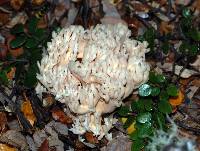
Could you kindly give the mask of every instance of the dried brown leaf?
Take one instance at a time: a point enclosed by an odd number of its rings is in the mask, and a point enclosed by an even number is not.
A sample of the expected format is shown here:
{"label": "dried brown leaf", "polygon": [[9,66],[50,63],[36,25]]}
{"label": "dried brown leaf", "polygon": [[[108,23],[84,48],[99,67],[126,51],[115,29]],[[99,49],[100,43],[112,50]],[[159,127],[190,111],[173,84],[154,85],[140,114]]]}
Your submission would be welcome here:
{"label": "dried brown leaf", "polygon": [[40,5],[45,1],[43,0],[33,0],[31,1],[33,5]]}
{"label": "dried brown leaf", "polygon": [[1,134],[0,137],[0,142],[2,142],[13,146],[17,148],[20,148],[22,150],[26,150],[28,146],[28,145],[25,138],[20,132],[13,130],[10,130],[6,131],[7,132]]}
{"label": "dried brown leaf", "polygon": [[4,112],[0,112],[0,133],[5,132],[7,128],[6,129],[7,122],[7,118],[5,113]]}
{"label": "dried brown leaf", "polygon": [[165,35],[171,32],[173,32],[171,31],[175,28],[174,27],[173,25],[168,23],[169,22],[162,21],[160,25],[160,30],[159,28],[161,35]]}
{"label": "dried brown leaf", "polygon": [[47,139],[45,139],[38,150],[39,151],[49,151],[49,143]]}
{"label": "dried brown leaf", "polygon": [[0,26],[4,25],[9,22],[10,17],[11,16],[7,13],[0,12]]}
{"label": "dried brown leaf", "polygon": [[0,60],[4,60],[7,55],[8,50],[6,45],[4,44],[0,44],[0,51],[1,49],[0,54]]}
{"label": "dried brown leaf", "polygon": [[11,35],[10,34],[7,38],[7,46],[9,51],[12,57],[13,56],[15,58],[23,54],[24,52],[24,51],[23,47],[18,48],[14,49],[11,49],[10,44],[10,43],[14,38],[15,40],[15,36]]}
{"label": "dried brown leaf", "polygon": [[52,116],[54,119],[55,120],[59,121],[64,124],[71,124],[73,122],[72,119],[61,110],[59,109],[54,109],[50,112],[52,112]]}
{"label": "dried brown leaf", "polygon": [[16,10],[20,10],[18,9],[22,8],[23,4],[24,4],[24,0],[11,0],[10,3],[10,4],[12,7],[13,8]]}
{"label": "dried brown leaf", "polygon": [[89,132],[86,132],[85,135],[86,140],[90,143],[93,144],[95,144],[99,142],[97,137],[94,136],[93,133]]}

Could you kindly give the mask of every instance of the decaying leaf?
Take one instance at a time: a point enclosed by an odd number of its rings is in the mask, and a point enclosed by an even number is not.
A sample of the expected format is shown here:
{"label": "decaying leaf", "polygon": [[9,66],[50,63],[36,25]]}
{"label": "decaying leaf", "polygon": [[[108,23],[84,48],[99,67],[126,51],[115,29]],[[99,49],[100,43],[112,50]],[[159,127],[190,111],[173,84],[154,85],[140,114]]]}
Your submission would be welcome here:
{"label": "decaying leaf", "polygon": [[119,135],[113,139],[113,140],[108,143],[108,145],[102,148],[101,147],[101,151],[129,151],[131,150],[131,146],[132,142],[128,139],[128,137],[121,133],[119,133]]}
{"label": "decaying leaf", "polygon": [[194,95],[197,91],[199,88],[200,87],[194,86],[190,86],[189,90],[190,90],[188,94],[187,92],[187,97],[190,99],[192,99]]}
{"label": "decaying leaf", "polygon": [[45,1],[43,0],[32,0],[32,2],[31,0],[32,4],[36,5],[40,5]]}
{"label": "decaying leaf", "polygon": [[175,0],[175,4],[180,5],[184,5],[185,6],[191,2],[191,0]]}
{"label": "decaying leaf", "polygon": [[12,7],[13,8],[16,10],[20,10],[18,9],[22,8],[23,4],[24,4],[24,0],[11,0],[10,3],[10,4]]}
{"label": "decaying leaf", "polygon": [[5,132],[7,123],[7,118],[5,113],[4,112],[0,112],[0,133]]}
{"label": "decaying leaf", "polygon": [[18,149],[12,147],[6,144],[4,144],[0,143],[0,151],[18,151]]}
{"label": "decaying leaf", "polygon": [[25,117],[30,123],[32,126],[33,126],[36,121],[36,117],[35,117],[31,104],[29,100],[24,93],[24,97],[25,101],[22,103],[21,110]]}
{"label": "decaying leaf", "polygon": [[7,51],[7,46],[4,44],[0,44],[0,60],[4,60],[6,58],[8,50]]}
{"label": "decaying leaf", "polygon": [[115,6],[110,3],[107,1],[102,1],[103,6],[103,10],[105,14],[103,18],[101,19],[101,23],[106,24],[112,24],[121,23],[126,24],[121,18]]}
{"label": "decaying leaf", "polygon": [[10,14],[6,13],[0,12],[0,26],[4,25],[9,22],[10,16]]}
{"label": "decaying leaf", "polygon": [[12,18],[10,22],[5,26],[8,28],[12,28],[17,24],[22,23],[20,24],[25,24],[28,18],[27,14],[25,12],[21,12],[17,14],[16,14],[14,18]]}
{"label": "decaying leaf", "polygon": [[170,104],[174,107],[175,107],[183,103],[184,99],[184,94],[180,89],[177,97],[171,97],[169,100]]}
{"label": "decaying leaf", "polygon": [[52,105],[55,101],[55,100],[52,95],[48,94],[43,98],[43,105],[44,107],[48,107]]}
{"label": "decaying leaf", "polygon": [[47,15],[45,15],[38,21],[37,28],[46,28],[48,26],[48,22]]}
{"label": "decaying leaf", "polygon": [[198,9],[196,10],[200,11],[200,0],[195,0],[192,6],[194,7],[192,8]]}
{"label": "decaying leaf", "polygon": [[22,150],[26,150],[28,146],[28,145],[25,138],[21,133],[14,130],[10,130],[6,131],[7,132],[1,134],[0,137],[0,141],[4,143],[6,143],[13,146],[17,148],[20,148]]}
{"label": "decaying leaf", "polygon": [[23,47],[18,48],[14,49],[13,50],[10,46],[10,42],[14,39],[15,39],[15,36],[13,35],[9,35],[7,39],[7,46],[12,57],[13,56],[15,58],[16,58],[24,53],[24,51]]}
{"label": "decaying leaf", "polygon": [[[184,78],[188,78],[193,75],[199,73],[193,70],[188,69],[184,69],[181,73],[180,77]],[[171,72],[173,68],[173,64],[171,63],[165,63],[162,65],[161,63],[157,63],[157,66],[167,72]],[[176,65],[175,68],[175,74],[178,75],[180,74],[180,72],[183,68],[183,66]]]}
{"label": "decaying leaf", "polygon": [[45,139],[38,150],[39,151],[49,151],[49,144],[47,139]]}
{"label": "decaying leaf", "polygon": [[172,31],[174,27],[173,25],[167,22],[163,21],[162,21],[160,25],[160,29],[159,29],[161,34],[164,35],[168,34],[168,33],[172,32]]}
{"label": "decaying leaf", "polygon": [[198,55],[196,61],[194,63],[190,64],[190,65],[200,72],[200,55]]}
{"label": "decaying leaf", "polygon": [[71,124],[73,122],[71,118],[67,115],[60,109],[54,109],[50,112],[52,112],[52,118],[53,116],[54,120],[57,120],[64,124]]}
{"label": "decaying leaf", "polygon": [[86,131],[85,136],[86,139],[89,143],[94,144],[98,143],[98,138],[94,136],[93,135],[91,132],[87,132]]}

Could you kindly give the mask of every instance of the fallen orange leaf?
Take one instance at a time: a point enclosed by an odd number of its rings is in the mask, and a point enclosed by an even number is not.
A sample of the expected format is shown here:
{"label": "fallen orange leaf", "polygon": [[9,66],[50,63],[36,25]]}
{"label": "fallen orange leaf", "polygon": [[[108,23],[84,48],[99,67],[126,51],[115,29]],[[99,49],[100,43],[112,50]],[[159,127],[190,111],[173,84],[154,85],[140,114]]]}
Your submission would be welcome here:
{"label": "fallen orange leaf", "polygon": [[24,49],[22,47],[14,49],[13,50],[10,46],[10,42],[14,39],[15,39],[15,36],[11,35],[9,35],[7,39],[7,46],[9,51],[12,56],[16,58],[17,57],[23,54],[24,53]]}
{"label": "fallen orange leaf", "polygon": [[57,120],[64,124],[71,124],[73,122],[71,118],[68,116],[60,109],[54,108],[56,109],[54,109],[51,111],[52,113],[52,117],[55,119],[53,120]]}
{"label": "fallen orange leaf", "polygon": [[32,0],[32,4],[37,5],[41,5],[45,0]]}
{"label": "fallen orange leaf", "polygon": [[12,7],[13,8],[16,10],[19,10],[22,6],[24,4],[24,0],[11,0],[10,3],[10,4]]}
{"label": "fallen orange leaf", "polygon": [[36,118],[32,108],[31,104],[29,100],[26,96],[24,92],[24,95],[25,101],[22,103],[21,110],[25,117],[30,123],[32,126],[33,126],[36,121]]}
{"label": "fallen orange leaf", "polygon": [[93,133],[89,132],[87,132],[86,131],[85,136],[86,139],[89,143],[94,144],[98,143],[98,141],[97,137],[94,136]]}
{"label": "fallen orange leaf", "polygon": [[160,25],[160,29],[159,29],[161,34],[164,35],[169,33],[173,31],[172,30],[174,29],[174,26],[173,25],[168,23],[169,22],[162,21]]}
{"label": "fallen orange leaf", "polygon": [[17,57],[23,54],[24,52],[23,48],[21,46],[20,48],[12,49],[9,50],[10,54],[14,57],[16,58]]}
{"label": "fallen orange leaf", "polygon": [[17,149],[9,146],[6,144],[0,144],[0,151],[17,151]]}
{"label": "fallen orange leaf", "polygon": [[181,104],[184,100],[184,95],[182,91],[180,89],[177,97],[173,97],[169,99],[169,103],[174,107],[175,107]]}

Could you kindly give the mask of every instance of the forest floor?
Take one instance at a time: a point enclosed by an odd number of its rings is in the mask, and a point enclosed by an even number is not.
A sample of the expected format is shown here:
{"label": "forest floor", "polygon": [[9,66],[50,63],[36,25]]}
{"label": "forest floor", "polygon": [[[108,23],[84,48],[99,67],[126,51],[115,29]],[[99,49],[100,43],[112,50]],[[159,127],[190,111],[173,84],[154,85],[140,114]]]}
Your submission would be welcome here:
{"label": "forest floor", "polygon": [[[144,150],[145,145],[149,143],[146,135],[153,136],[153,131],[160,130],[158,118],[163,122],[160,124],[168,130],[171,121],[165,117],[167,113],[178,127],[178,136],[194,141],[198,150],[200,150],[200,0],[94,0],[61,0],[57,1],[51,0],[1,0],[0,3],[0,151],[14,151],[21,150],[56,151],[68,150],[85,151],[90,150],[94,151],[98,150],[107,151],[135,151]],[[52,95],[48,94],[44,95],[42,102],[37,96],[34,89],[37,82],[36,75],[38,71],[37,62],[41,60],[43,47],[51,40],[51,32],[72,25],[81,25],[85,28],[89,28],[98,24],[113,24],[121,22],[126,24],[131,31],[131,38],[148,42],[150,51],[146,56],[146,60],[150,64],[152,73],[149,81],[146,85],[153,87],[148,95],[144,94],[148,91],[139,88],[139,92],[135,93],[125,100],[125,106],[116,110],[116,115],[119,119],[118,123],[112,128],[113,137],[113,141],[109,141],[104,138],[100,141],[90,132],[86,132],[82,137],[86,140],[82,143],[79,137],[68,130],[74,121],[64,112],[65,105],[56,101]],[[135,118],[138,119],[151,114],[152,119],[146,119],[152,122],[152,132],[148,131],[143,127],[136,125],[131,125]],[[148,106],[149,111],[143,103],[137,108],[133,100],[141,100],[145,95],[153,103]],[[158,104],[155,100],[163,97],[167,100],[166,104]],[[144,133],[141,138],[135,138],[136,131]],[[129,104],[136,112],[128,110]],[[150,110],[153,104],[158,108]],[[145,111],[141,110],[140,106],[145,106]],[[122,119],[126,119],[123,126]],[[137,120],[140,126],[140,120]],[[167,94],[163,94],[166,90]]]}

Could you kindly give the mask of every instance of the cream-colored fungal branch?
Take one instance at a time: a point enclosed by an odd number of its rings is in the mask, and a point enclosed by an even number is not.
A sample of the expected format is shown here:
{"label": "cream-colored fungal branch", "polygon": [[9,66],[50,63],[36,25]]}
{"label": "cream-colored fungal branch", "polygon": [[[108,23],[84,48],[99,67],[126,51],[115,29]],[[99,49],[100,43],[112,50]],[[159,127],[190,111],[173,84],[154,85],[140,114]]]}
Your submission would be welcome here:
{"label": "cream-colored fungal branch", "polygon": [[129,38],[131,34],[126,25],[120,24],[114,25],[98,25],[88,30],[84,30],[82,26],[71,26],[68,28],[63,29],[58,33],[53,33],[52,41],[48,43],[48,47],[40,63],[38,63],[40,71],[36,78],[40,81],[36,87],[36,91],[39,96],[41,96],[42,92],[48,92],[54,95],[58,101],[65,103],[72,113],[76,113],[72,130],[76,134],[82,134],[87,131],[92,131],[100,140],[103,136],[110,137],[108,131],[112,128],[112,124],[116,121],[111,117],[102,119],[102,114],[111,112],[122,104],[122,100],[131,94],[133,90],[140,86],[140,85],[148,80],[149,66],[145,61],[145,53],[148,52],[147,46],[147,42],[140,42]]}

